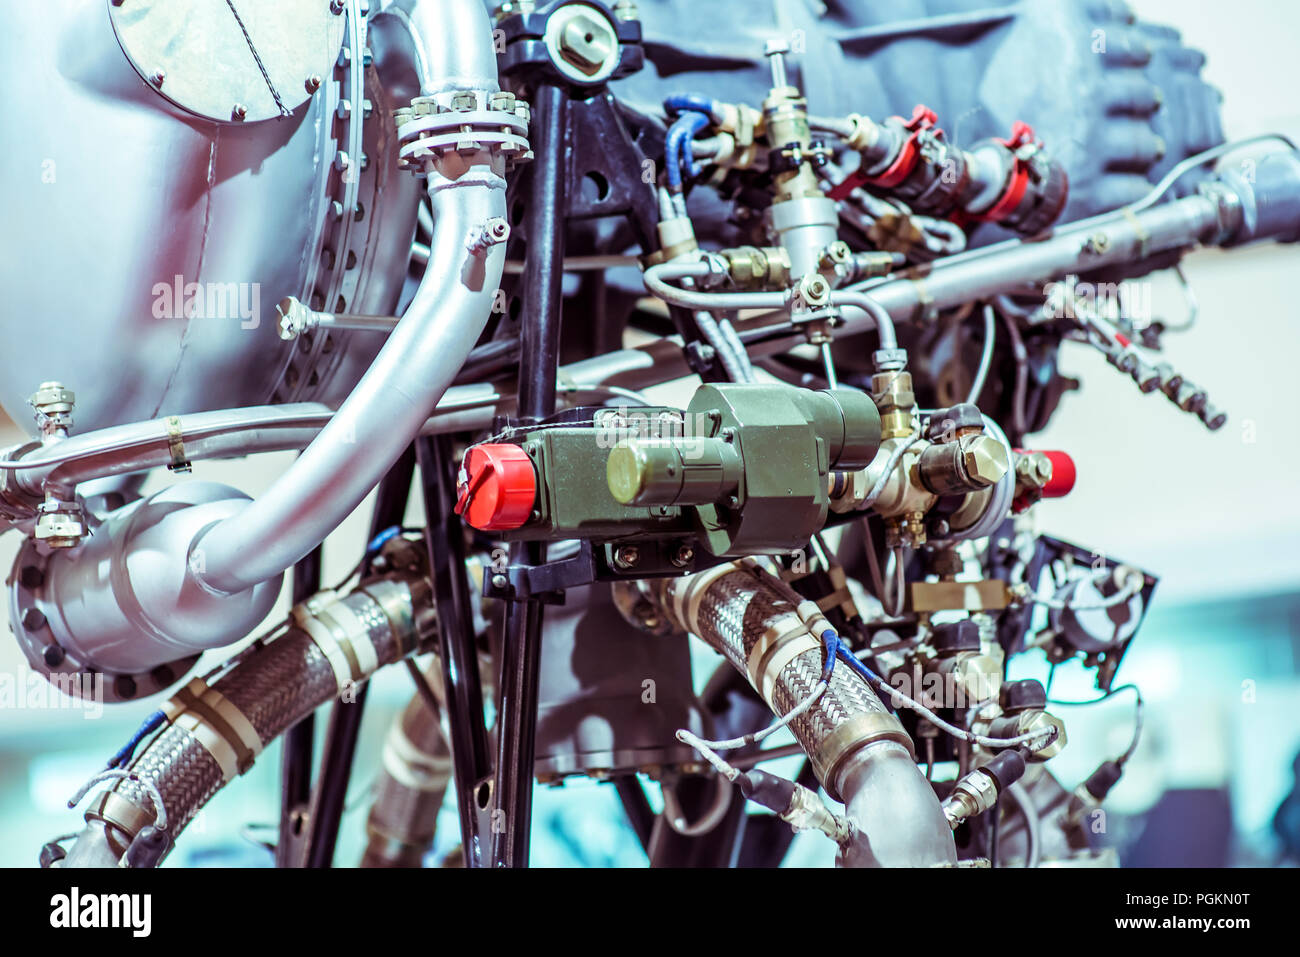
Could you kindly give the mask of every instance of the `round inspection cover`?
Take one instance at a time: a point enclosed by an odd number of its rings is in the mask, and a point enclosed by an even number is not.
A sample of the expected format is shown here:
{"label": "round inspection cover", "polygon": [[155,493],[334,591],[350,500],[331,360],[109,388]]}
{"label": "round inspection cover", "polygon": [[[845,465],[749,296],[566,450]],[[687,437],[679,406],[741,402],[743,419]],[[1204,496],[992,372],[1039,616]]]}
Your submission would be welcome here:
{"label": "round inspection cover", "polygon": [[177,106],[200,117],[221,122],[253,122],[282,116],[308,101],[318,85],[328,80],[342,45],[346,18],[345,4],[324,0],[108,0],[111,18],[119,43],[131,64],[148,85]]}

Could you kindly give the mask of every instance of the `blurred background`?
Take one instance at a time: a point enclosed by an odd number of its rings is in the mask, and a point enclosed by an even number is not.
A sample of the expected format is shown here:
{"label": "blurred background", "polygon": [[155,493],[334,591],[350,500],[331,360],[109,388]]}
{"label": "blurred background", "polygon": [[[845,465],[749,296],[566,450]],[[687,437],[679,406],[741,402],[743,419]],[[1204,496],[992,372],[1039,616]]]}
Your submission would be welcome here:
{"label": "blurred background", "polygon": [[[1294,382],[1300,351],[1300,313],[1291,284],[1300,278],[1300,248],[1271,246],[1240,252],[1197,252],[1183,262],[1201,308],[1195,329],[1166,339],[1174,363],[1208,388],[1232,418],[1214,435],[1157,396],[1143,397],[1093,350],[1066,343],[1061,370],[1083,381],[1082,390],[1068,394],[1037,447],[1067,449],[1080,467],[1073,494],[1037,506],[1040,530],[1149,570],[1161,579],[1145,624],[1118,671],[1117,684],[1136,683],[1146,699],[1146,722],[1139,750],[1109,800],[1105,844],[1116,847],[1125,866],[1230,866],[1286,863],[1273,820],[1288,797],[1291,842],[1300,841],[1300,763],[1300,454],[1285,388]],[[20,694],[0,706],[0,866],[35,866],[40,845],[81,825],[65,802],[160,702],[156,697],[96,712],[26,699]],[[1132,0],[1138,17],[1178,27],[1186,43],[1207,53],[1205,79],[1222,90],[1224,130],[1229,139],[1272,130],[1300,136],[1299,65],[1294,51],[1300,38],[1300,4],[1270,0]],[[612,787],[584,781],[537,790],[532,861],[539,866],[638,866],[646,861]],[[271,856],[258,842],[273,838],[278,814],[278,744],[243,777],[231,783],[191,825],[166,866],[270,866]],[[360,858],[369,786],[388,724],[413,691],[401,668],[374,677],[335,863],[352,867]],[[1050,767],[1068,789],[1127,746],[1133,729],[1133,697],[1119,694],[1103,704],[1065,710],[1071,745]],[[194,477],[229,483],[256,496],[286,465],[287,454],[240,462],[198,463]],[[367,502],[331,540],[325,554],[325,581],[342,579],[361,551],[369,512]],[[1174,279],[1152,276],[1154,314],[1178,323],[1187,308]],[[1054,675],[1053,698],[1093,698],[1091,676],[1066,665]],[[800,836],[787,864],[830,863],[832,847],[823,838]],[[431,863],[442,861],[459,841],[454,810],[446,806]],[[1039,653],[1014,659],[1012,677],[1046,677],[1048,667]],[[0,640],[0,675],[25,671],[15,644]],[[0,539],[0,567],[8,570],[20,541],[12,534]],[[20,429],[0,417],[0,446],[20,441]],[[719,659],[698,647],[699,676],[707,677]],[[409,517],[419,524],[418,490]],[[197,674],[229,654],[201,662]],[[289,608],[284,595],[276,619]]]}

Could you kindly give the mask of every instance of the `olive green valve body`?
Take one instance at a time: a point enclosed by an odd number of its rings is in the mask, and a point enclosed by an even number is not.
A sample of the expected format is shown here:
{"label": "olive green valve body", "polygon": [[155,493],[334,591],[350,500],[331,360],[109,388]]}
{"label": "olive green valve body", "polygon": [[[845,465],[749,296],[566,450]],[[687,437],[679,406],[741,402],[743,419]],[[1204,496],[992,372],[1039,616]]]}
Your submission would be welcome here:
{"label": "olive green valve body", "polygon": [[768,384],[713,384],[700,387],[684,414],[684,435],[664,437],[632,437],[617,444],[606,461],[606,479],[611,496],[628,506],[690,507],[695,513],[696,531],[708,551],[717,556],[759,554],[801,547],[824,524],[829,506],[827,477],[830,471],[863,468],[873,460],[881,441],[880,417],[871,397],[852,390],[814,391]]}
{"label": "olive green valve body", "polygon": [[520,527],[500,533],[506,540],[548,540],[581,539],[617,544],[658,541],[655,551],[702,549],[720,558],[771,553],[801,549],[824,524],[830,507],[828,478],[832,470],[861,470],[873,460],[881,444],[880,416],[870,396],[853,390],[814,391],[778,384],[711,384],[700,387],[685,411],[652,406],[597,409],[590,423],[551,424],[517,439],[533,464],[537,490],[532,516]]}

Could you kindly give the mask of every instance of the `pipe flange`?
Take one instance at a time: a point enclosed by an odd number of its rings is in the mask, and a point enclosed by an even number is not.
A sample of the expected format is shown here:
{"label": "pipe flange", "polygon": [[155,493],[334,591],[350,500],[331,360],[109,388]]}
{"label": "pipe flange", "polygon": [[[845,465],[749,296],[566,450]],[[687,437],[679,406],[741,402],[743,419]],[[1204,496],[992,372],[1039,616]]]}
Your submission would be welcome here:
{"label": "pipe flange", "polygon": [[530,110],[528,104],[510,93],[484,90],[463,90],[413,98],[410,107],[393,111],[399,142],[398,166],[420,176],[436,172],[448,179],[460,178],[477,154],[488,153],[496,166],[500,162],[505,172],[534,158],[527,139]]}
{"label": "pipe flange", "polygon": [[110,703],[130,701],[162,691],[184,676],[198,661],[199,653],[139,672],[105,672],[75,650],[65,648],[56,641],[43,608],[49,600],[45,590],[50,556],[30,538],[18,552],[10,579],[10,613],[11,629],[32,671],[45,677],[56,689],[70,697],[83,700]]}

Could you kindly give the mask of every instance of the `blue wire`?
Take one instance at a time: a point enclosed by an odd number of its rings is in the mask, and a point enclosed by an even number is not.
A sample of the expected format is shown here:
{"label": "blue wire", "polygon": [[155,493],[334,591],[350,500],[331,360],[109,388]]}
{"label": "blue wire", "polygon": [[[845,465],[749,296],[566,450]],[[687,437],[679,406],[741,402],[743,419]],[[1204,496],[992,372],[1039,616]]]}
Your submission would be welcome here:
{"label": "blue wire", "polygon": [[671,95],[665,99],[664,104],[668,111],[675,114],[687,111],[691,111],[703,113],[713,116],[716,112],[716,101],[702,94],[681,93]]}
{"label": "blue wire", "polygon": [[388,528],[378,533],[368,545],[366,549],[366,554],[369,555],[376,553],[382,548],[384,544],[401,533],[403,529],[399,524]]}
{"label": "blue wire", "polygon": [[692,142],[696,134],[712,123],[707,114],[697,113],[685,114],[691,118],[689,133],[683,140],[681,146],[681,164],[684,170],[688,171],[690,176],[697,177],[703,173],[703,166],[693,156]]}
{"label": "blue wire", "polygon": [[690,144],[696,133],[712,122],[706,113],[690,111],[682,113],[673,123],[669,130],[666,142],[665,153],[666,174],[669,186],[675,192],[680,192],[683,180],[682,164],[685,158],[689,157]]}
{"label": "blue wire", "polygon": [[822,638],[827,656],[821,677],[821,681],[829,683],[841,646],[841,642],[838,636],[833,630],[828,629],[823,633]]}
{"label": "blue wire", "polygon": [[131,759],[137,747],[144,738],[156,730],[165,722],[166,717],[160,709],[149,715],[127,743],[108,762],[107,768],[123,768]]}
{"label": "blue wire", "polygon": [[841,643],[838,649],[839,655],[850,667],[868,682],[887,709],[893,714],[894,710],[890,703],[891,695],[886,691],[882,692],[882,686],[888,687],[880,676],[876,674],[849,649]]}

